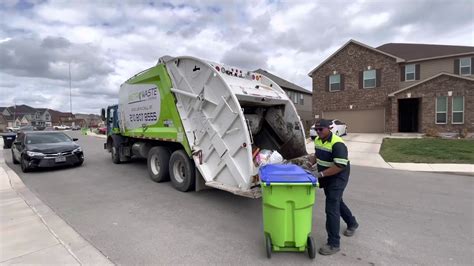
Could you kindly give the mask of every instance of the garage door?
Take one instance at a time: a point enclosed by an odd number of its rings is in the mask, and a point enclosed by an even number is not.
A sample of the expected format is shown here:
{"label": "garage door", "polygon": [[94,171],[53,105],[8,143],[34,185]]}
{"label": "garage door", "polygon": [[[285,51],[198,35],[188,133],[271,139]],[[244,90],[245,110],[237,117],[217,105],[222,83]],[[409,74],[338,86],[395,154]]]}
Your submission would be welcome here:
{"label": "garage door", "polygon": [[323,118],[328,119],[337,119],[342,121],[346,123],[348,127],[348,132],[361,133],[384,133],[385,125],[385,109],[374,109],[372,110],[365,110],[343,111],[328,111],[323,113]]}

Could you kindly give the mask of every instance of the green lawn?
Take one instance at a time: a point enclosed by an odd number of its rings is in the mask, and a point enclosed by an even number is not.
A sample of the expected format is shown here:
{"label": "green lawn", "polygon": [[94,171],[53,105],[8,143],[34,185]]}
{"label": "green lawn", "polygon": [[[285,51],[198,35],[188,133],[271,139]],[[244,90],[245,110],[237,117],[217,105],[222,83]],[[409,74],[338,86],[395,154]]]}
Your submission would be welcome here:
{"label": "green lawn", "polygon": [[385,138],[381,147],[380,153],[386,162],[401,162],[424,163],[455,163],[474,164],[474,140],[452,139],[433,139],[429,138],[419,139],[391,139]]}

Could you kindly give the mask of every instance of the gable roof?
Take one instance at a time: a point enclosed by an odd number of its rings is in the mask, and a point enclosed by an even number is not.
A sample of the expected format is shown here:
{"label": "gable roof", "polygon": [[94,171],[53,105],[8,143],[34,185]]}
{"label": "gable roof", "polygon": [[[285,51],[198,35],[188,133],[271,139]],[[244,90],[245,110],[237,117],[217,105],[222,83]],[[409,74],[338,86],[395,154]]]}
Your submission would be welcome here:
{"label": "gable roof", "polygon": [[352,43],[358,45],[375,52],[378,53],[391,57],[395,59],[397,63],[406,61],[404,59],[394,55],[377,49],[357,41],[352,39],[350,39],[350,40],[332,54],[322,62],[316,67],[308,73],[308,77],[309,75],[311,77],[313,73],[337,54],[343,49],[347,46]]}
{"label": "gable roof", "polygon": [[34,114],[36,113],[36,109],[30,106],[26,105],[18,105],[14,106],[11,106],[7,108],[8,111],[13,114],[14,112],[17,116],[21,115],[28,114]]}
{"label": "gable roof", "polygon": [[293,83],[275,75],[267,71],[262,69],[259,69],[254,71],[254,72],[261,74],[269,78],[279,85],[280,87],[296,91],[308,94],[312,94],[312,92],[305,89]]}
{"label": "gable roof", "polygon": [[461,76],[449,73],[443,72],[440,73],[429,78],[421,81],[402,89],[396,91],[389,94],[388,97],[393,97],[397,94],[410,89],[419,85],[427,82],[441,76],[447,76],[454,77],[460,79],[466,80],[474,82],[474,79],[472,78]]}
{"label": "gable roof", "polygon": [[395,55],[408,61],[427,59],[442,57],[446,57],[465,54],[474,53],[474,46],[462,46],[446,45],[424,44],[402,43],[388,43],[375,48],[378,50]]}

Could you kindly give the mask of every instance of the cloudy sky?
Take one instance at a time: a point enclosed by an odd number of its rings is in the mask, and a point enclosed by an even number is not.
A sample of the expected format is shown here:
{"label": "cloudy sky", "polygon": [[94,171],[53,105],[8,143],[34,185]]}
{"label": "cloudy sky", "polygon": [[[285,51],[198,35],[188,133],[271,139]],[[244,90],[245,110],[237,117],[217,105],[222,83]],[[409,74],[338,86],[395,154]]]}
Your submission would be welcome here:
{"label": "cloudy sky", "polygon": [[98,113],[100,108],[117,102],[117,93],[120,84],[134,74],[155,64],[162,55],[189,55],[252,70],[262,68],[311,90],[311,81],[307,73],[351,38],[374,47],[391,42],[430,43],[474,46],[474,0],[419,0],[383,0],[319,1],[237,0],[233,1],[219,0],[199,1],[195,0],[175,1],[115,1],[97,0],[93,1],[73,0],[68,1],[2,0],[0,4],[0,106],[26,104],[36,107],[48,107],[69,112],[69,64],[71,68],[73,112]]}

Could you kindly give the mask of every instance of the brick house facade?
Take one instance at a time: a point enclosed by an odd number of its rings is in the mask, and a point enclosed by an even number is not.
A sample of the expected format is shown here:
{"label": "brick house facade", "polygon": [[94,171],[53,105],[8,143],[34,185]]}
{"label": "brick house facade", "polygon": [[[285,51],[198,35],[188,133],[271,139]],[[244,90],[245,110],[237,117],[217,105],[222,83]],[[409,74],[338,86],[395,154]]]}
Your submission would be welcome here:
{"label": "brick house facade", "polygon": [[[398,132],[399,120],[399,102],[409,100],[418,101],[421,111],[416,119],[419,119],[420,128],[420,132],[425,132],[430,129],[434,129],[439,132],[459,132],[465,129],[469,132],[474,132],[474,80],[455,75],[442,73],[435,76],[429,80],[412,86],[391,94],[390,102],[391,108],[391,125],[390,123],[391,132]],[[436,105],[438,96],[446,99],[446,122],[440,123],[436,123]],[[455,120],[453,116],[453,100],[455,97],[463,99],[463,106],[462,123],[453,123]]]}
{"label": "brick house facade", "polygon": [[[401,53],[394,55],[358,42],[351,40],[309,73],[313,86],[313,115],[321,118],[340,119],[348,124],[349,132],[375,132],[379,133],[412,132],[424,132],[428,129],[435,129],[441,132],[456,132],[466,127],[470,132],[474,132],[474,106],[473,102],[474,80],[472,63],[469,75],[463,76],[455,73],[459,58],[474,57],[474,47],[460,47],[459,51],[464,53],[458,55],[449,55],[448,46],[442,46],[446,50],[441,58],[414,58],[423,53],[407,54],[412,50],[406,49]],[[463,108],[463,113],[456,114],[456,119],[463,117],[462,123],[452,123],[451,113],[452,107],[450,103],[445,111],[447,120],[445,124],[435,122],[435,115],[444,120],[444,113],[436,113],[436,101],[448,102],[453,101],[451,97],[455,97],[456,108]],[[429,55],[435,57],[438,47],[434,47]],[[450,98],[436,99],[445,95]],[[391,44],[386,49],[397,47]],[[411,58],[401,58],[400,54]]]}

